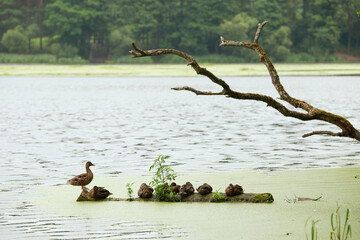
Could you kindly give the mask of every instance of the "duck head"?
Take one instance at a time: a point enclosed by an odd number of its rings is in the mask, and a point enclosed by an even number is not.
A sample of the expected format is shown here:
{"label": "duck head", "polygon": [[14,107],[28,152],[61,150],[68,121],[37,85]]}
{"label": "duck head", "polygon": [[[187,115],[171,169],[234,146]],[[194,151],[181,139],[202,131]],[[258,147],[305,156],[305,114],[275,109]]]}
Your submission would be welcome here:
{"label": "duck head", "polygon": [[86,167],[94,166],[96,165],[92,164],[89,160],[86,164]]}

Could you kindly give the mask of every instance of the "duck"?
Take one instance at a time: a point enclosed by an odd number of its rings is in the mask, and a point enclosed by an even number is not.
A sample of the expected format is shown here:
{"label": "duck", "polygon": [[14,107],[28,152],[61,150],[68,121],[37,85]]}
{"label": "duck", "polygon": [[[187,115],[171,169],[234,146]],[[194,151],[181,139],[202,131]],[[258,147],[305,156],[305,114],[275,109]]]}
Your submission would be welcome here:
{"label": "duck", "polygon": [[204,184],[198,187],[197,190],[199,194],[204,195],[205,195],[212,192],[213,189],[212,188],[209,184],[205,183]]}
{"label": "duck", "polygon": [[89,161],[87,161],[85,166],[86,170],[86,173],[83,173],[76,176],[71,179],[68,180],[67,183],[68,184],[75,186],[81,186],[82,188],[82,190],[87,191],[86,188],[83,187],[87,185],[92,181],[93,177],[93,174],[91,170],[90,171],[90,166],[96,166]]}
{"label": "duck", "polygon": [[171,187],[171,191],[174,193],[179,193],[180,191],[181,186],[176,184],[175,182],[172,182],[170,186]]}
{"label": "duck", "polygon": [[235,186],[232,184],[228,184],[230,185],[226,188],[225,192],[227,196],[234,196],[239,195],[244,193],[244,191],[242,187],[243,186],[241,186],[237,184]]}
{"label": "duck", "polygon": [[105,199],[110,195],[112,195],[112,193],[105,189],[106,188],[94,186],[89,192],[89,197],[96,200],[100,200]]}
{"label": "duck", "polygon": [[195,190],[193,186],[190,182],[186,182],[186,184],[182,185],[179,192],[180,196],[184,198],[189,196],[193,194]]}
{"label": "duck", "polygon": [[141,198],[151,198],[153,194],[153,188],[152,188],[145,183],[142,183],[139,190],[138,191],[138,196]]}

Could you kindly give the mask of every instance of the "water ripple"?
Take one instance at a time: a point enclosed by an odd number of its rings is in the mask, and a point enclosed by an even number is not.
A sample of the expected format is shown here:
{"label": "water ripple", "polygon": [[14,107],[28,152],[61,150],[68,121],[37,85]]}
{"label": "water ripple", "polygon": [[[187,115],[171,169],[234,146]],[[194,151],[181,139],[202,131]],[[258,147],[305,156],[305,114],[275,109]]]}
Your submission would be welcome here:
{"label": "water ripple", "polygon": [[[94,219],[52,216],[39,211],[33,204],[24,200],[34,186],[54,186],[62,184],[74,173],[83,171],[83,163],[88,160],[95,163],[98,176],[141,176],[146,173],[152,160],[159,154],[171,155],[170,163],[179,174],[208,173],[223,171],[235,171],[248,168],[258,171],[271,171],[300,168],[316,168],[359,165],[359,143],[350,139],[319,136],[303,139],[302,134],[316,130],[337,130],[323,122],[304,122],[286,118],[260,102],[238,101],[220,96],[202,97],[186,92],[170,91],[171,87],[185,85],[216,91],[216,87],[204,78],[62,78],[0,77],[0,131],[0,184],[0,238],[13,239],[163,239],[186,238],[187,232],[174,227],[140,222],[112,222],[106,219]],[[284,85],[293,96],[308,101],[315,106],[349,118],[355,126],[360,126],[360,105],[358,77],[302,77],[287,77],[282,79]],[[253,78],[227,78],[231,88],[246,92],[255,92],[278,97],[266,77]]]}

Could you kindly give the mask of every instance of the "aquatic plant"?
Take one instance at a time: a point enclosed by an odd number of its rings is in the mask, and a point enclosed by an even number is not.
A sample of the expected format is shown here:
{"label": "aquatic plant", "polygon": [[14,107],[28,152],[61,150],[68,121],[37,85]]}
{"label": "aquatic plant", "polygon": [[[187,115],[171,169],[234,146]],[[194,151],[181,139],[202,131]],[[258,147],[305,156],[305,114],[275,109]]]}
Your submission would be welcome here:
{"label": "aquatic plant", "polygon": [[332,231],[330,233],[330,240],[344,240],[348,239],[349,235],[351,238],[351,226],[348,221],[349,220],[349,216],[350,210],[348,209],[346,210],[346,214],[343,228],[342,229],[341,222],[341,218],[339,210],[340,210],[340,207],[339,206],[335,212],[331,214],[331,227]]}
{"label": "aquatic plant", "polygon": [[129,201],[133,201],[134,197],[133,199],[133,192],[134,192],[132,188],[132,187],[134,183],[133,181],[132,183],[128,183],[126,184],[127,192],[129,199]]}
{"label": "aquatic plant", "polygon": [[[320,220],[313,220],[311,221],[310,238],[312,240],[316,240],[318,239],[317,235],[318,233],[316,225]],[[310,216],[306,221],[305,224],[305,229],[307,229],[307,227],[308,223],[311,218]],[[309,237],[307,233],[306,234],[306,239],[309,240]]]}
{"label": "aquatic plant", "polygon": [[220,188],[216,190],[213,197],[215,202],[224,202],[226,200],[225,196],[224,196],[219,192],[221,188]]}
{"label": "aquatic plant", "polygon": [[[346,210],[346,214],[344,224],[342,228],[342,225],[341,220],[340,207],[338,207],[335,212],[331,214],[331,223],[330,240],[347,240],[350,235],[350,237],[352,236],[351,231],[351,226],[349,223],[349,216],[350,210],[348,209]],[[316,225],[320,220],[311,220],[310,239],[307,233],[306,234],[306,239],[317,240],[318,238],[318,231]],[[310,217],[306,220],[305,225],[305,229],[307,229],[308,222],[312,218]]]}
{"label": "aquatic plant", "polygon": [[175,180],[176,176],[174,170],[169,167],[170,166],[165,165],[165,160],[169,158],[170,158],[170,156],[166,156],[160,155],[154,161],[152,165],[150,166],[149,171],[155,170],[155,173],[153,177],[151,182],[149,183],[154,189],[154,193],[157,198],[162,201],[175,201],[175,194],[172,190],[171,185],[170,187],[170,182]]}

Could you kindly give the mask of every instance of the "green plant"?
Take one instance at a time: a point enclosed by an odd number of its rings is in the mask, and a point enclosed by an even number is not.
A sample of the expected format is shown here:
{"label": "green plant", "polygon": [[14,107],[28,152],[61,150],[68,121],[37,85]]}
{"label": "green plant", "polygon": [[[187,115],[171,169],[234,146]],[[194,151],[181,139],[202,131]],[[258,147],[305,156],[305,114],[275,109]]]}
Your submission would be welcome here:
{"label": "green plant", "polygon": [[12,54],[0,53],[0,63],[56,63],[56,58],[54,55],[46,54],[31,54],[33,55],[27,54]]}
{"label": "green plant", "polygon": [[171,156],[166,156],[160,155],[154,160],[153,165],[150,166],[149,171],[155,170],[155,173],[153,177],[151,182],[149,183],[154,189],[155,195],[159,200],[164,201],[175,201],[175,195],[172,190],[170,186],[170,182],[175,180],[176,176],[173,169],[172,170],[169,166],[165,165],[165,160],[169,158]]}
{"label": "green plant", "polygon": [[213,197],[216,203],[217,202],[224,202],[226,200],[225,196],[224,196],[219,192],[221,188],[220,188],[216,190]]}
{"label": "green plant", "polygon": [[[341,225],[340,207],[339,206],[335,212],[331,214],[331,223],[330,240],[347,240],[350,235],[351,238],[351,226],[349,223],[349,213],[350,213],[349,209],[347,209],[343,228]],[[320,220],[311,220],[310,239],[307,233],[306,234],[306,239],[317,240],[318,238],[318,233],[316,225]],[[308,222],[312,218],[310,217],[306,220],[305,225],[305,229],[307,229]]]}
{"label": "green plant", "polygon": [[53,43],[51,46],[51,53],[55,54],[58,58],[74,58],[78,56],[78,48],[74,46],[67,44]]}
{"label": "green plant", "polygon": [[[309,239],[313,240],[317,240],[318,239],[317,236],[318,233],[316,225],[320,220],[312,220],[311,223],[310,237],[312,237]],[[305,229],[307,229],[307,227],[308,223],[311,218],[310,216],[306,221],[305,224]],[[306,234],[306,239],[309,240],[308,234]]]}
{"label": "green plant", "polygon": [[165,160],[169,158],[170,158],[170,156],[166,156],[160,155],[154,161],[153,165],[150,166],[149,171],[155,169],[155,174],[152,181],[151,180],[150,185],[154,186],[154,187],[160,184],[166,184],[170,185],[170,181],[174,181],[176,177],[176,174],[175,174],[173,169],[172,169],[168,166],[165,165]]}
{"label": "green plant", "polygon": [[63,58],[65,57],[58,58],[57,62],[63,64],[84,64],[90,62],[87,60],[83,59],[79,56],[76,56],[72,58]]}
{"label": "green plant", "polygon": [[346,210],[346,214],[343,228],[342,229],[341,222],[341,218],[339,210],[340,210],[340,207],[339,206],[335,212],[331,214],[331,227],[332,231],[330,233],[330,239],[333,240],[344,240],[348,239],[349,235],[351,238],[351,226],[348,221],[349,219],[349,213],[350,213],[349,209]]}
{"label": "green plant", "polygon": [[120,27],[110,32],[109,36],[108,36],[111,53],[114,56],[119,56],[123,55],[128,54],[128,48],[134,40],[133,33],[131,27],[127,25]]}
{"label": "green plant", "polygon": [[28,46],[27,43],[27,37],[22,33],[17,30],[12,29],[14,30],[8,30],[3,36],[1,40],[2,45],[6,48],[9,53],[26,53],[27,51]]}
{"label": "green plant", "polygon": [[133,196],[133,191],[132,187],[134,183],[134,182],[132,183],[128,183],[126,184],[127,192],[130,202],[131,201],[134,199]]}

